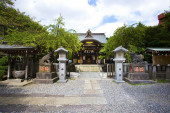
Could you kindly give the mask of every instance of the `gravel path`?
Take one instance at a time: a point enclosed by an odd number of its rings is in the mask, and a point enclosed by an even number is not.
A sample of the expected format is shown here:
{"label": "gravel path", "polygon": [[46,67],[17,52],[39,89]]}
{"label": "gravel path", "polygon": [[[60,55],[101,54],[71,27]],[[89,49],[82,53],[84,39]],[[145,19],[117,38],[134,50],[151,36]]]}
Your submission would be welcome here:
{"label": "gravel path", "polygon": [[134,86],[127,83],[119,84],[115,83],[111,81],[107,81],[101,80],[100,82],[99,80],[100,86],[104,93],[104,95],[111,109],[110,112],[113,111],[118,113],[122,112],[126,112],[143,113],[150,113],[148,112],[155,113],[166,113],[170,112],[170,84],[161,84],[145,85],[140,85]]}
{"label": "gravel path", "polygon": [[[126,113],[124,112],[133,113],[170,113],[170,85],[169,83],[163,84],[158,84],[158,83],[150,85],[136,85],[138,86],[131,85],[127,83],[118,84],[109,80],[101,79],[103,80],[97,80],[103,93],[104,98],[106,98],[107,102],[107,104],[103,105],[75,105],[53,106],[41,106],[13,105],[0,105],[0,112],[10,112],[14,111],[21,112],[21,111],[26,112],[31,112],[40,111],[45,112],[49,111],[64,112],[97,112]],[[58,97],[59,96],[77,96],[84,97],[82,96],[89,97],[100,97],[101,95],[92,94],[90,95],[85,95],[84,92],[84,86],[85,82],[82,78],[82,80],[77,79],[79,80],[69,80],[67,83],[63,84],[56,83],[54,84],[34,84],[26,86],[21,88],[11,87],[0,87],[0,96],[6,95],[13,96],[24,96],[44,96],[38,94],[43,94],[47,95],[47,97],[50,95]]]}
{"label": "gravel path", "polygon": [[41,94],[41,93],[43,94],[58,95],[72,96],[81,95],[84,93],[84,81],[82,80],[68,80],[70,81],[66,83],[62,83],[46,84],[33,84],[22,87],[16,88],[18,87],[0,87],[0,94],[37,94],[35,93]]}

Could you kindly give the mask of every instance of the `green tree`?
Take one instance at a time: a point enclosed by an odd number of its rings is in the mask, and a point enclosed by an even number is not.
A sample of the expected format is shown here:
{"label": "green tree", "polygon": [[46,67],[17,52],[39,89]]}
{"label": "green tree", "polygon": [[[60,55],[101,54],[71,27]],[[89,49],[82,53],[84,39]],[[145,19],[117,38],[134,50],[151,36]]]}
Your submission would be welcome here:
{"label": "green tree", "polygon": [[165,11],[165,18],[163,20],[163,24],[157,26],[153,26],[147,27],[146,33],[145,44],[146,47],[170,47],[170,13],[169,11]]}
{"label": "green tree", "polygon": [[50,37],[48,44],[47,43],[48,47],[48,48],[52,48],[52,50],[54,50],[62,46],[66,48],[71,54],[74,53],[78,53],[78,52],[81,48],[82,43],[80,43],[80,41],[77,35],[76,35],[74,30],[71,30],[67,31],[64,27],[63,17],[61,15],[59,18],[55,20],[55,24],[47,26],[47,27],[49,31],[49,39]]}
{"label": "green tree", "polygon": [[[145,27],[142,23],[138,22],[140,23],[134,24],[130,26],[125,25],[117,29],[114,33],[114,35],[109,38],[107,42],[104,46],[105,47],[100,50],[100,54],[104,54],[99,57],[102,58],[110,57],[111,53],[111,51],[115,49],[117,47],[121,45],[126,48],[130,51],[137,52],[137,53],[141,53],[144,49],[144,42],[146,26]],[[126,56],[130,62],[130,53],[129,51],[126,55]]]}

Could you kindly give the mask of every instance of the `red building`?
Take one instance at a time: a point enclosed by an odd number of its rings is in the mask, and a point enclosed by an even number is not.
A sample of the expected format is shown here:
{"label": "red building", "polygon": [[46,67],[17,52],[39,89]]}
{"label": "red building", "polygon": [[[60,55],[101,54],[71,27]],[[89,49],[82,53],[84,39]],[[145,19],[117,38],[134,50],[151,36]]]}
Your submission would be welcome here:
{"label": "red building", "polygon": [[163,23],[163,19],[165,19],[165,14],[163,13],[158,15],[159,25]]}

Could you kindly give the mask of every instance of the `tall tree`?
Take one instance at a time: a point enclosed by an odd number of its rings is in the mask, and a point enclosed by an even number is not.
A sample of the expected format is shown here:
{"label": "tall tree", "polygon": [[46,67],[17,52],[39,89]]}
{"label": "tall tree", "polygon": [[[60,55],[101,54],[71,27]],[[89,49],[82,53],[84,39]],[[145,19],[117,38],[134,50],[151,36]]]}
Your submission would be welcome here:
{"label": "tall tree", "polygon": [[[55,20],[55,24],[51,25],[50,25],[47,27],[49,31],[50,35],[49,35],[51,40],[50,41],[48,45],[50,46],[48,47],[53,49],[53,50],[60,47],[60,46],[64,46],[65,48],[69,50],[70,53],[79,53],[77,52],[81,49],[81,45],[83,44],[81,44],[79,39],[77,35],[76,35],[74,30],[70,30],[74,32],[73,33],[69,31],[67,31],[64,27],[63,16],[62,18],[61,14],[59,18]],[[51,44],[52,43],[54,44]]]}
{"label": "tall tree", "polygon": [[73,33],[68,32],[64,27],[64,23],[63,18],[61,15],[58,19],[55,20],[56,23],[52,25],[44,27],[37,22],[36,22],[31,18],[27,15],[24,14],[26,13],[21,13],[20,11],[13,8],[13,2],[10,0],[2,0],[2,2],[0,2],[0,5],[3,7],[0,7],[0,32],[1,38],[2,36],[6,42],[7,40],[9,44],[21,45],[37,47],[41,49],[42,51],[46,53],[50,51],[54,51],[56,49],[61,46],[63,46],[67,49],[72,53],[74,50],[74,52],[78,52],[80,50],[81,46],[81,44],[77,36]]}
{"label": "tall tree", "polygon": [[[146,26],[145,27],[142,23],[138,22],[140,23],[134,24],[130,26],[125,25],[117,29],[114,33],[114,35],[109,38],[107,42],[104,46],[105,47],[101,49],[100,53],[104,55],[102,55],[100,56],[101,60],[103,58],[110,57],[111,53],[111,51],[115,49],[117,47],[121,45],[131,51],[139,53],[144,50],[143,45],[144,47],[144,42]],[[128,60],[130,60],[129,56],[129,52],[127,55],[126,53],[126,58],[127,56]]]}

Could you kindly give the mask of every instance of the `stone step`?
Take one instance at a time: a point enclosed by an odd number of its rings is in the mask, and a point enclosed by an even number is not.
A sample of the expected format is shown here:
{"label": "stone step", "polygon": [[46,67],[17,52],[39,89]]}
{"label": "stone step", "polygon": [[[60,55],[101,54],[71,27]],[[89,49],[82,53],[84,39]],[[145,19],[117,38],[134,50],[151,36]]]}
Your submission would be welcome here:
{"label": "stone step", "polygon": [[79,72],[79,71],[82,72],[101,72],[102,70],[102,65],[75,65],[76,71]]}

